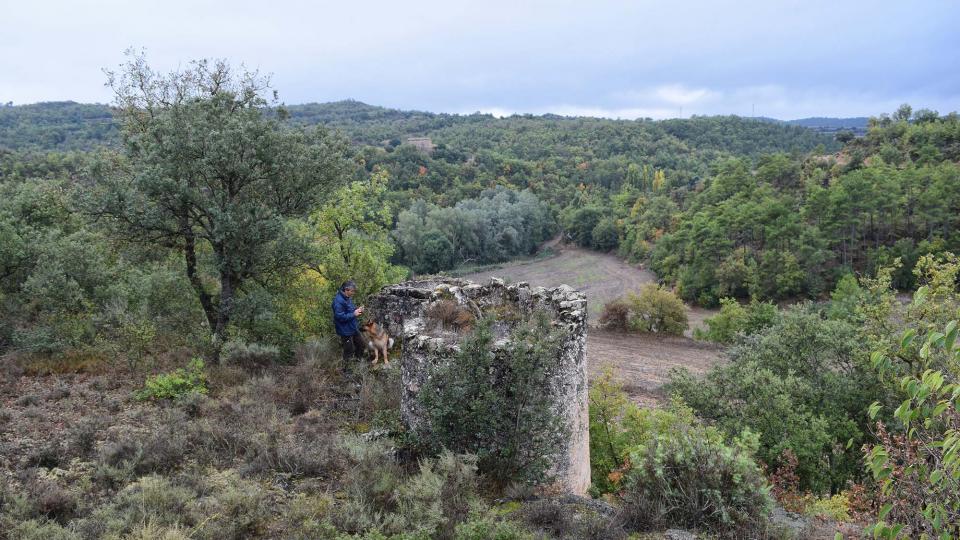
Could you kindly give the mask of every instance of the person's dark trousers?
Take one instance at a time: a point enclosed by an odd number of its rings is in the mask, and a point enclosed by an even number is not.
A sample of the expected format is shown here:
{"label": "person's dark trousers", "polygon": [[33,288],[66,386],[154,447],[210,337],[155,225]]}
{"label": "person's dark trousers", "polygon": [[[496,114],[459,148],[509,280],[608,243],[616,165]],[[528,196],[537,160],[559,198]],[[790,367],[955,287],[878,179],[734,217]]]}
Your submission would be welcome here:
{"label": "person's dark trousers", "polygon": [[343,349],[343,359],[345,362],[354,357],[359,359],[363,357],[363,353],[365,345],[360,334],[355,334],[351,336],[340,336],[341,342]]}

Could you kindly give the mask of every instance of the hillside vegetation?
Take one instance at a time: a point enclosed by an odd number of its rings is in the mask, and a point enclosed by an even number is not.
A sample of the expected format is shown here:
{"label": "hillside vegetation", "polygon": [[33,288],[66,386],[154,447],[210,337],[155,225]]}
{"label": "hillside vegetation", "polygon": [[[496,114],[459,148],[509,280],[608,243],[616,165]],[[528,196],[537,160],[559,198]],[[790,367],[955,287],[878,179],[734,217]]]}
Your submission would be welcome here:
{"label": "hillside vegetation", "polygon": [[[181,73],[157,73],[137,55],[107,80],[117,96],[111,124],[100,106],[53,104],[0,109],[0,368],[0,532],[14,538],[238,538],[421,539],[615,538],[677,526],[729,538],[810,538],[810,531],[773,520],[775,507],[865,527],[879,538],[960,536],[960,365],[957,221],[960,211],[960,119],[906,106],[872,120],[867,136],[840,143],[805,128],[727,116],[665,121],[517,116],[504,119],[394,111],[351,102],[283,107],[272,100],[268,80],[220,62],[198,61]],[[662,282],[628,292],[599,318],[626,332],[681,334],[689,323],[680,298],[722,308],[699,336],[726,344],[727,361],[702,373],[672,372],[669,408],[640,409],[611,375],[595,380],[590,397],[592,499],[552,497],[550,471],[523,457],[519,418],[550,426],[544,393],[522,382],[555,360],[549,321],[514,313],[497,314],[516,340],[502,393],[489,391],[490,319],[460,329],[464,346],[426,406],[447,431],[443,439],[420,439],[400,422],[400,370],[341,361],[328,307],[341,282],[358,281],[356,301],[409,275],[526,256],[558,231],[565,240],[651,266]],[[513,430],[509,441],[480,429],[492,417]],[[431,152],[406,142],[409,135],[431,137]],[[766,300],[798,300],[787,308]]]}

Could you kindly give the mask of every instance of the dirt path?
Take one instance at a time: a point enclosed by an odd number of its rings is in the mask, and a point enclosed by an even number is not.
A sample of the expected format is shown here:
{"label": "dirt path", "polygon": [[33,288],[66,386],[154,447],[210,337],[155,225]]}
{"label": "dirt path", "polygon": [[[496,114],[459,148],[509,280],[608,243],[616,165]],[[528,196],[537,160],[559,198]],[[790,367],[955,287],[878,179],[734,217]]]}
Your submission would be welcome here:
{"label": "dirt path", "polygon": [[509,282],[525,281],[534,286],[554,287],[565,283],[585,293],[588,300],[589,321],[591,325],[587,340],[588,373],[593,379],[606,367],[610,367],[621,379],[632,398],[642,405],[655,405],[662,402],[664,397],[659,389],[666,380],[670,370],[675,367],[685,367],[697,374],[703,373],[720,360],[720,349],[712,345],[690,339],[693,328],[703,327],[705,318],[714,314],[712,310],[687,307],[691,328],[685,337],[663,337],[612,333],[595,328],[600,313],[604,304],[629,291],[636,291],[643,284],[656,281],[656,276],[648,270],[627,263],[613,255],[602,254],[579,248],[565,246],[556,248],[560,254],[550,258],[518,263],[463,276],[468,279],[479,282],[487,281],[491,277],[500,277]]}

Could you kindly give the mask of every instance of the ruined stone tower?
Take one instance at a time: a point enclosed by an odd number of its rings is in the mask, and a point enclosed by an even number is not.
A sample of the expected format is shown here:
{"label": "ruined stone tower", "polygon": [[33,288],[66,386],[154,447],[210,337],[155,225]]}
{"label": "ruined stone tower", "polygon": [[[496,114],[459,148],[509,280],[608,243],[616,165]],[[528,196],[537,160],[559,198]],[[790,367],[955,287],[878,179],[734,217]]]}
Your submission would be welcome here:
{"label": "ruined stone tower", "polygon": [[563,335],[558,361],[559,366],[551,382],[554,409],[563,420],[568,436],[564,447],[551,467],[561,490],[584,495],[590,485],[588,395],[585,347],[587,313],[585,296],[565,285],[553,289],[533,288],[524,282],[508,285],[495,278],[483,286],[461,279],[436,278],[411,281],[385,287],[367,301],[368,316],[386,327],[390,333],[401,341],[402,418],[406,426],[415,433],[425,421],[417,394],[441,363],[453,360],[463,333],[455,329],[434,324],[427,315],[439,302],[454,303],[476,315],[511,313],[528,315],[535,310],[545,311]]}

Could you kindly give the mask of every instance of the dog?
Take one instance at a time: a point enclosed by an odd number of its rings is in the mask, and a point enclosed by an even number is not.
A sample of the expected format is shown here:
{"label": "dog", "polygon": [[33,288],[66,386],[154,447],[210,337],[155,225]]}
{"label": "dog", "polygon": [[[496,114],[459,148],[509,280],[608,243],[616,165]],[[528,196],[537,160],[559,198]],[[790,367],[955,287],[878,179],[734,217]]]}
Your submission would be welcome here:
{"label": "dog", "polygon": [[374,357],[371,364],[375,365],[379,360],[380,354],[382,352],[384,365],[389,365],[388,349],[392,348],[394,344],[394,339],[388,335],[386,331],[382,329],[373,321],[369,321],[362,325],[362,332],[367,343],[367,348],[374,353]]}

